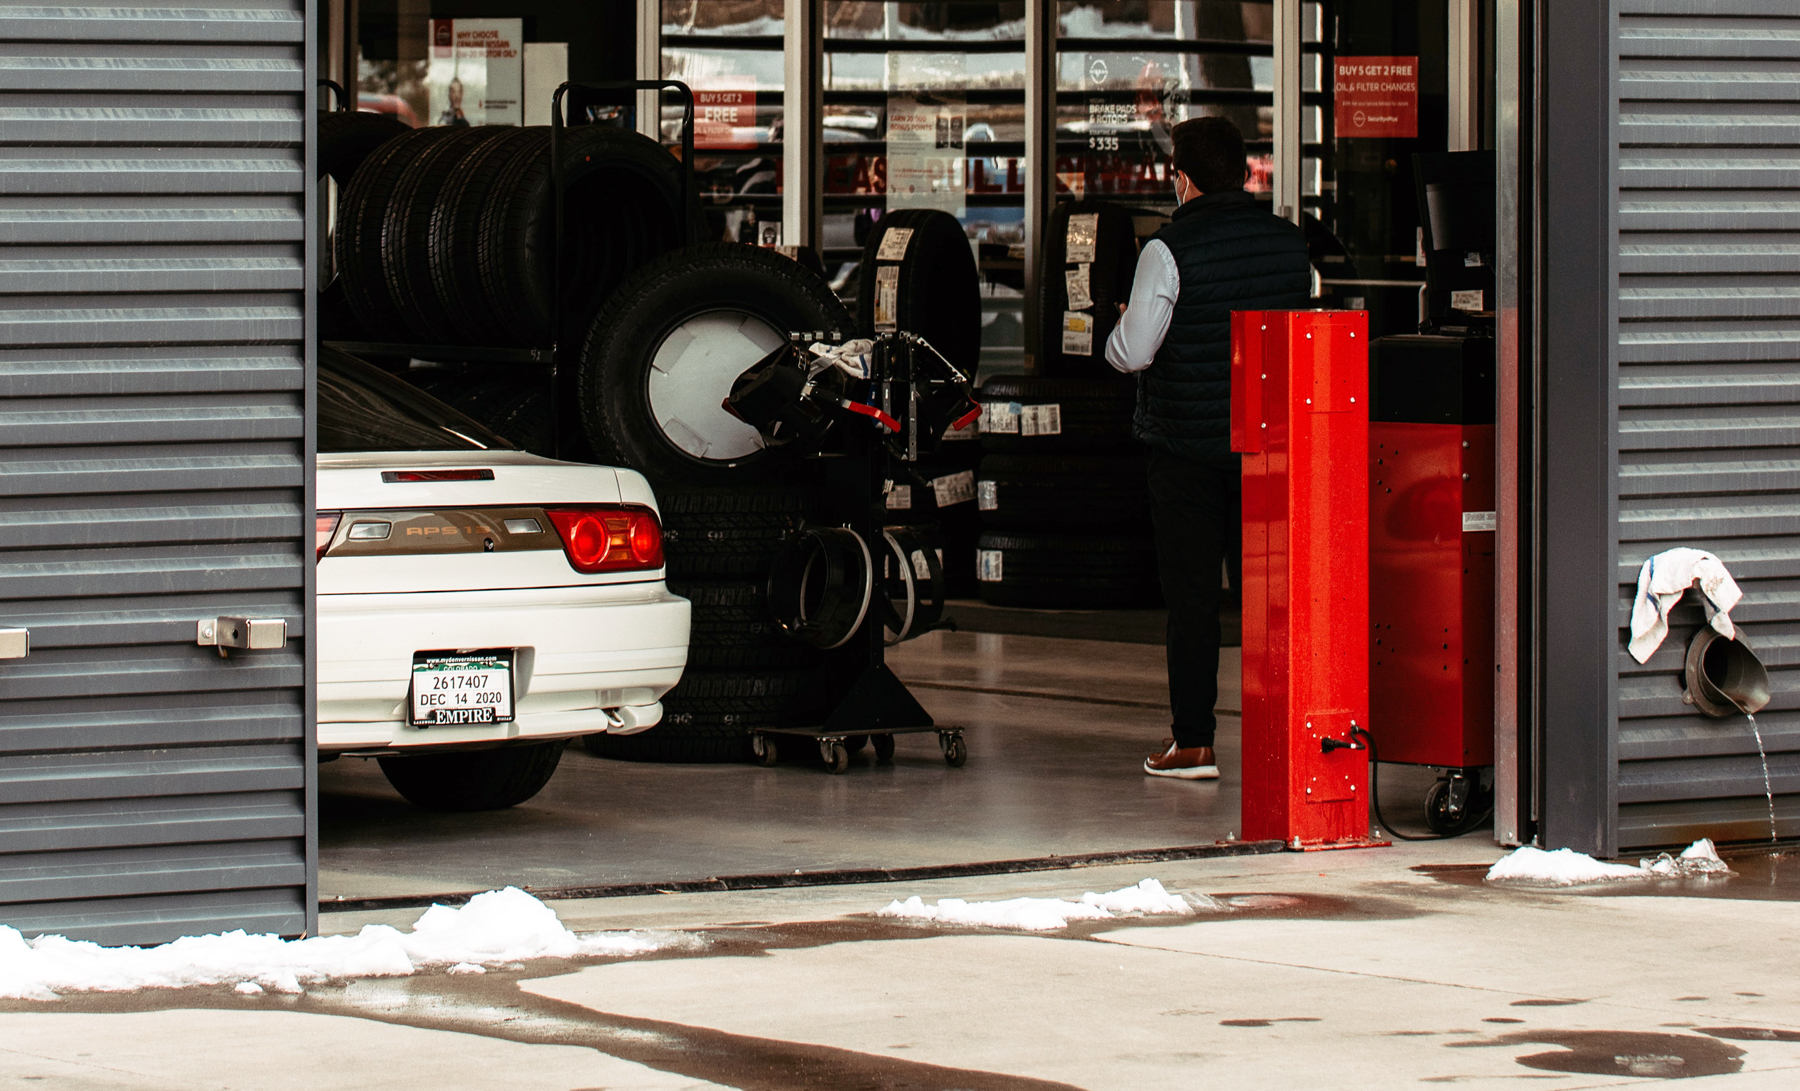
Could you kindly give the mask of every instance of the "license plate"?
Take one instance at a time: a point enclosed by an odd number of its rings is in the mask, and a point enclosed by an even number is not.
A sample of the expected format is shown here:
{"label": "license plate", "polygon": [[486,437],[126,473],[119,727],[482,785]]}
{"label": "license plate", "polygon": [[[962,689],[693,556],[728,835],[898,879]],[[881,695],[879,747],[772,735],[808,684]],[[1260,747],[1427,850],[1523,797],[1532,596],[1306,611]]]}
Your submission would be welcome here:
{"label": "license plate", "polygon": [[419,727],[496,723],[513,720],[512,649],[490,649],[480,651],[416,653],[413,660],[412,723]]}

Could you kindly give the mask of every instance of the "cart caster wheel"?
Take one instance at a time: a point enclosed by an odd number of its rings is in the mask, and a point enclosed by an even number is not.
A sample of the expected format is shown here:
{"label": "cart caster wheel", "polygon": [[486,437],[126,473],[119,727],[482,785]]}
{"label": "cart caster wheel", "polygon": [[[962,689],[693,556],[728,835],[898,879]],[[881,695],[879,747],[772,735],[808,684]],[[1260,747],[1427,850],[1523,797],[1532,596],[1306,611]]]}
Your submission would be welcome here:
{"label": "cart caster wheel", "polygon": [[943,745],[944,758],[948,766],[954,768],[963,766],[966,761],[967,755],[966,745],[960,734],[946,739]]}
{"label": "cart caster wheel", "polygon": [[753,735],[752,740],[752,749],[754,758],[757,764],[766,767],[774,766],[777,762],[778,758],[777,748],[774,740],[764,735]]}
{"label": "cart caster wheel", "polygon": [[874,755],[878,764],[885,765],[892,764],[896,748],[894,735],[889,734],[872,736],[872,740]]}
{"label": "cart caster wheel", "polygon": [[863,751],[868,745],[871,737],[867,735],[850,735],[844,741],[844,746],[850,755],[855,755]]}
{"label": "cart caster wheel", "polygon": [[1455,837],[1472,830],[1487,817],[1488,807],[1479,783],[1470,787],[1461,812],[1453,817],[1449,812],[1450,780],[1440,778],[1426,793],[1424,803],[1424,817],[1427,827],[1435,834],[1445,837]]}
{"label": "cart caster wheel", "polygon": [[850,753],[843,743],[833,743],[824,755],[829,771],[833,774],[843,774],[848,770],[850,762]]}

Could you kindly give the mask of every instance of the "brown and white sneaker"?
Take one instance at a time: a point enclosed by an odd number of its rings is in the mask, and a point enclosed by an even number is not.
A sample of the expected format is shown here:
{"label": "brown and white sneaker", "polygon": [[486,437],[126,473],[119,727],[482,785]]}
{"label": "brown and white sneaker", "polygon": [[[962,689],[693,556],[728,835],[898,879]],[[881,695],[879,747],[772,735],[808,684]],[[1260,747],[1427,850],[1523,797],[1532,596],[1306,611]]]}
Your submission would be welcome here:
{"label": "brown and white sneaker", "polygon": [[1143,766],[1146,774],[1152,776],[1194,780],[1218,779],[1220,774],[1212,747],[1179,748],[1172,738],[1166,741],[1167,748],[1163,753],[1147,758]]}

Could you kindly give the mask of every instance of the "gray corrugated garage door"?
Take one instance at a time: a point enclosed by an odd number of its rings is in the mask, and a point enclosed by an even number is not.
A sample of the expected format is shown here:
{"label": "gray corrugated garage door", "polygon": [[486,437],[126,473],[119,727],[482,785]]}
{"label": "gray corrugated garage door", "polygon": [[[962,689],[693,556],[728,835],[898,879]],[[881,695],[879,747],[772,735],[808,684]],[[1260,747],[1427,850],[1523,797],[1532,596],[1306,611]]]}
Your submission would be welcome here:
{"label": "gray corrugated garage door", "polygon": [[[180,8],[0,7],[0,624],[30,627],[31,656],[0,662],[0,923],[115,942],[144,942],[230,926],[297,934],[308,926],[311,774],[306,626],[311,580],[306,360],[306,215],[312,191],[305,156],[311,74],[302,9],[292,3],[186,0]],[[286,618],[294,638],[284,650],[219,654],[196,644],[196,621],[225,614]]]}
{"label": "gray corrugated garage door", "polygon": [[[1734,615],[1773,674],[1776,698],[1760,721],[1782,836],[1800,835],[1800,631],[1800,7],[1792,0],[1622,0],[1620,32],[1620,267],[1619,560],[1621,634],[1639,566],[1648,555],[1676,544],[1706,548],[1727,561],[1747,595]],[[1662,650],[1642,668],[1619,650],[1619,846],[1669,844],[1704,835],[1735,840],[1769,838],[1770,815],[1756,741],[1744,717],[1710,720],[1683,704],[1679,673],[1687,639],[1702,621],[1698,607],[1687,607]]]}

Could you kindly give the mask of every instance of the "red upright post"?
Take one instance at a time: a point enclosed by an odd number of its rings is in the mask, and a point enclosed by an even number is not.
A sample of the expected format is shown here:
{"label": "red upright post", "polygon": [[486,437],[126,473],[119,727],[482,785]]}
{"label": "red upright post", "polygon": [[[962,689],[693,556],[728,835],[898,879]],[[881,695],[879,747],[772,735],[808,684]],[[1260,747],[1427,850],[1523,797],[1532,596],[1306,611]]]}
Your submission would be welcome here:
{"label": "red upright post", "polygon": [[1246,839],[1279,839],[1296,848],[1368,846],[1368,752],[1356,731],[1367,725],[1369,692],[1367,314],[1359,311],[1234,312],[1232,335],[1232,449],[1243,457],[1243,833]]}

